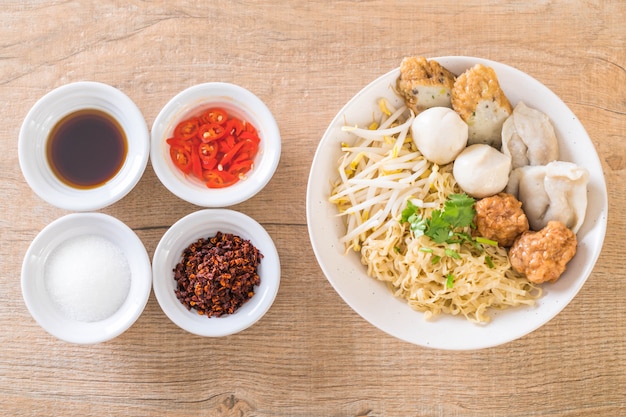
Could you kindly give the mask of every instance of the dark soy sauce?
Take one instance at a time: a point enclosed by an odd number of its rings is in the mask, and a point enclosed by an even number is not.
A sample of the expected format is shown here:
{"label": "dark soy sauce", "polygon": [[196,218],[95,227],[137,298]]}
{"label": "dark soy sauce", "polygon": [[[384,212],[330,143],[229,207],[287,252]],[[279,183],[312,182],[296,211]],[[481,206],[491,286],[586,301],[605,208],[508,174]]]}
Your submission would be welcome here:
{"label": "dark soy sauce", "polygon": [[46,149],[48,161],[56,176],[64,183],[75,188],[86,189],[95,188],[102,185],[115,176],[122,166],[127,155],[127,138],[118,121],[106,112],[94,109],[86,109],[69,114],[59,121],[54,127],[49,135]]}

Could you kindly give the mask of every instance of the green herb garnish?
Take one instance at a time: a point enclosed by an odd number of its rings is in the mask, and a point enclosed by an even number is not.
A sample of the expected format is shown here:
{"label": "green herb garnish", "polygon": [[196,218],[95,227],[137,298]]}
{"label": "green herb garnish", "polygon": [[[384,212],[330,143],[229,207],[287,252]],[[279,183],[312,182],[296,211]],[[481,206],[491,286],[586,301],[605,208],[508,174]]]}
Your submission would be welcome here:
{"label": "green herb garnish", "polygon": [[416,236],[426,235],[437,243],[461,243],[472,240],[471,236],[456,229],[461,229],[468,226],[471,226],[476,213],[474,207],[475,200],[465,194],[451,194],[445,203],[443,210],[433,210],[430,218],[426,219],[421,217],[418,207],[409,200],[407,202],[407,206],[402,212],[401,221],[410,223],[410,229],[414,232]]}
{"label": "green herb garnish", "polygon": [[[482,237],[473,237],[464,230],[468,227],[474,227],[473,221],[476,214],[474,206],[476,200],[464,193],[449,195],[442,210],[432,210],[430,218],[423,218],[420,213],[420,208],[408,199],[406,207],[402,212],[401,222],[408,223],[410,228],[416,237],[425,235],[438,244],[469,244],[479,251],[484,251],[483,245],[498,246],[498,242]],[[452,249],[446,248],[445,255],[456,259],[460,259],[459,253]],[[490,257],[486,257],[485,261],[489,267],[493,268],[493,263]],[[432,264],[438,263],[442,257],[433,255]],[[424,252],[433,252],[425,248],[419,248]]]}
{"label": "green herb garnish", "polygon": [[401,222],[403,223],[408,222],[410,225],[410,229],[414,232],[419,236],[423,235],[428,225],[427,220],[422,218],[419,212],[419,207],[417,206],[408,199],[406,208],[402,211],[401,216]]}
{"label": "green herb garnish", "polygon": [[498,247],[498,242],[493,240],[488,239],[480,236],[477,236],[475,239],[477,243],[485,244]]}
{"label": "green herb garnish", "polygon": [[445,252],[446,256],[448,256],[457,259],[461,259],[461,258],[460,254],[456,251],[448,248],[446,248],[444,252]]}
{"label": "green herb garnish", "polygon": [[448,274],[446,278],[446,288],[452,288],[454,284],[454,275],[452,274]]}

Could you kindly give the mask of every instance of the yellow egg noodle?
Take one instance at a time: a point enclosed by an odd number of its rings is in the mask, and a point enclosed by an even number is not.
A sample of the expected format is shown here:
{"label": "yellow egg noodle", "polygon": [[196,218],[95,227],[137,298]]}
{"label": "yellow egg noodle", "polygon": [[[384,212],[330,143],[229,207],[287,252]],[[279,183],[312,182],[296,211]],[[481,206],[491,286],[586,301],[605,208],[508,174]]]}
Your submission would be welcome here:
{"label": "yellow egg noodle", "polygon": [[[341,239],[347,251],[358,251],[369,276],[385,282],[395,296],[405,299],[412,308],[424,312],[427,319],[442,314],[462,315],[472,322],[483,323],[490,321],[488,310],[523,305],[532,305],[541,294],[541,290],[511,268],[506,249],[487,245],[482,252],[469,244],[438,244],[425,236],[416,237],[406,224],[400,223],[401,215],[408,199],[421,209],[422,218],[429,217],[433,210],[442,208],[448,195],[462,192],[452,174],[452,164],[439,166],[426,160],[417,149],[408,133],[415,115],[404,106],[394,110],[386,100],[382,99],[378,103],[383,115],[381,120],[374,120],[369,127],[344,126],[343,130],[351,132],[355,137],[354,144],[342,144],[343,153],[338,166],[339,177],[333,184],[330,201],[336,205],[346,224],[346,233]],[[454,276],[453,285],[449,285],[448,276]]]}

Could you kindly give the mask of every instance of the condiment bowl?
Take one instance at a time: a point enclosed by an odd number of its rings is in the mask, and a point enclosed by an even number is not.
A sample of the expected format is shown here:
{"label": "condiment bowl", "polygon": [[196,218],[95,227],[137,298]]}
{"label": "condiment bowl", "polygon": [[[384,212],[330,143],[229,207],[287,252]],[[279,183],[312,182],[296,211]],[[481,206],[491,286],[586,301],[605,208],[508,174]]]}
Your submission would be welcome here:
{"label": "condiment bowl", "polygon": [[[50,334],[64,341],[80,344],[94,344],[115,338],[132,326],[144,309],[150,294],[152,281],[150,259],[143,244],[134,231],[118,219],[103,213],[71,213],[57,219],[42,229],[28,248],[23,261],[21,276],[21,286],[24,300],[31,315],[40,326]],[[70,239],[94,236],[108,241],[115,245],[126,258],[130,275],[130,284],[128,292],[120,307],[108,317],[97,321],[89,321],[67,314],[58,300],[49,290],[50,274],[46,269],[53,258],[58,260],[55,250]],[[92,255],[97,258],[98,253]]]}
{"label": "condiment bowl", "polygon": [[[27,114],[19,132],[18,153],[21,170],[28,184],[37,195],[48,203],[60,208],[73,211],[95,211],[117,202],[131,191],[143,175],[149,156],[149,131],[143,115],[133,101],[125,94],[112,86],[97,82],[84,81],[67,84],[50,91],[37,101]],[[91,188],[77,188],[67,184],[56,176],[47,157],[47,145],[50,133],[61,120],[69,115],[82,110],[98,110],[108,114],[119,123],[126,137],[127,147],[126,155],[121,167],[114,176],[102,184]]]}
{"label": "condiment bowl", "polygon": [[[240,212],[228,209],[204,209],[187,215],[176,222],[166,232],[160,241],[153,256],[153,287],[155,295],[162,309],[169,319],[181,328],[189,332],[200,336],[215,337],[225,336],[239,332],[251,326],[264,316],[273,303],[279,288],[281,271],[278,253],[270,235],[257,221]],[[201,238],[209,238],[215,236],[218,232],[231,233],[247,240],[259,250],[263,257],[258,267],[258,271],[261,281],[253,296],[232,314],[209,317],[199,314],[194,310],[188,310],[178,299],[175,293],[176,283],[173,270],[182,258],[183,251],[192,243]]]}
{"label": "condiment bowl", "polygon": [[[231,206],[242,202],[256,195],[271,179],[278,165],[281,151],[281,139],[278,126],[270,110],[256,95],[244,88],[230,83],[211,82],[192,86],[179,93],[166,104],[154,121],[151,132],[151,162],[157,176],[165,187],[176,196],[198,206],[215,208]],[[210,188],[201,180],[191,175],[185,174],[176,167],[170,157],[170,145],[165,141],[171,137],[178,123],[201,112],[212,107],[222,108],[229,114],[252,124],[257,130],[260,140],[258,152],[253,162],[253,168],[246,174],[245,178],[232,185],[222,188]]]}

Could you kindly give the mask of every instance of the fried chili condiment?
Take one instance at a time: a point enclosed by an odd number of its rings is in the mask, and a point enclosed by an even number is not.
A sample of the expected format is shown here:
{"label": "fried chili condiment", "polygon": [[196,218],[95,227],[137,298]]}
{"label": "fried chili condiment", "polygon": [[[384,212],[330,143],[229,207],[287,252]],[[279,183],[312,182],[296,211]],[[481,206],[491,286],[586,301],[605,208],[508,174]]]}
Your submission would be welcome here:
{"label": "fried chili condiment", "polygon": [[191,244],[183,251],[181,260],[174,269],[174,278],[177,283],[175,293],[180,302],[189,310],[194,309],[201,315],[218,317],[227,314],[232,314],[254,295],[254,287],[260,285],[260,279],[257,268],[263,256],[260,252],[250,241],[233,234],[218,232],[215,236],[208,238],[202,238]]}

